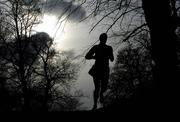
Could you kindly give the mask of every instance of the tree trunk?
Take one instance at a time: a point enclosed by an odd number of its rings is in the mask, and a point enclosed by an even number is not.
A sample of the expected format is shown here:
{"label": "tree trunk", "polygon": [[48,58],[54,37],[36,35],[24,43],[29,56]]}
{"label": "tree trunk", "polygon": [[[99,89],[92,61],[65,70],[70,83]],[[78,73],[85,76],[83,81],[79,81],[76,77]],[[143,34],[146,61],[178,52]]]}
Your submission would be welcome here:
{"label": "tree trunk", "polygon": [[45,91],[45,94],[43,104],[43,111],[47,112],[48,110],[48,103],[49,97],[50,83],[52,81],[47,80]]}
{"label": "tree trunk", "polygon": [[47,111],[46,112],[48,111],[48,107],[49,93],[50,89],[51,81],[49,78],[48,71],[47,72],[47,67],[48,63],[47,65],[47,59],[45,63],[44,61],[44,72],[46,80],[45,90],[45,94],[43,104],[43,109],[42,107],[43,111]]}
{"label": "tree trunk", "polygon": [[25,74],[23,63],[21,64],[20,65],[20,81],[22,85],[23,98],[24,100],[23,111],[27,112],[30,111],[30,106],[29,102],[30,102],[28,91],[27,85],[27,81],[25,79],[24,73]]}
{"label": "tree trunk", "polygon": [[142,5],[144,10],[145,16],[146,21],[150,30],[152,49],[152,55],[153,59],[155,62],[154,72],[153,91],[153,97],[151,102],[154,102],[155,107],[156,107],[162,110],[163,109],[173,109],[177,108],[178,104],[179,90],[178,75],[177,77],[178,71],[177,57],[176,50],[176,38],[174,25],[173,20],[171,14],[170,1],[168,0],[159,0],[155,1],[149,0],[142,0]]}

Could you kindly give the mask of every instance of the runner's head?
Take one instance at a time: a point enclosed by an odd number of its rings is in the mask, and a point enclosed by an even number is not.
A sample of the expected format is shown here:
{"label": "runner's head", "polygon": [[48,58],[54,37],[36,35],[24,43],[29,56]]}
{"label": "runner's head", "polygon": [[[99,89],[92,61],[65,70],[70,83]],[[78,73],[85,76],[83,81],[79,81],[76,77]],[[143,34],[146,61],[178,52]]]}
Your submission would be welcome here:
{"label": "runner's head", "polygon": [[106,44],[107,40],[107,34],[106,33],[102,33],[99,38],[101,44]]}

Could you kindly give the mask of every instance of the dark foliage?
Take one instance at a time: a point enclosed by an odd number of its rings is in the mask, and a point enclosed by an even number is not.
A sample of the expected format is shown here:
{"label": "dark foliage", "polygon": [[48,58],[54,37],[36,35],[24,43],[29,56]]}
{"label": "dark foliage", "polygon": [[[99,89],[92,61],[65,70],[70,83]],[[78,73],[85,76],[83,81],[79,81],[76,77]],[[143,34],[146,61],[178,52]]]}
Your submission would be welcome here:
{"label": "dark foliage", "polygon": [[[149,86],[152,82],[153,76],[152,71],[153,65],[153,61],[150,52],[147,48],[142,45],[142,41],[144,43],[142,39],[143,36],[144,37],[148,38],[148,36],[144,34],[144,35],[139,36],[142,37],[136,41],[129,43],[128,44],[124,49],[120,50],[119,51],[116,60],[115,65],[113,66],[110,80],[109,87],[109,91],[107,95],[107,104],[119,103],[120,104],[125,100],[127,101],[134,98],[136,94],[136,90],[140,87],[142,87]],[[141,41],[141,43],[138,42]],[[150,47],[150,45],[147,46]]]}

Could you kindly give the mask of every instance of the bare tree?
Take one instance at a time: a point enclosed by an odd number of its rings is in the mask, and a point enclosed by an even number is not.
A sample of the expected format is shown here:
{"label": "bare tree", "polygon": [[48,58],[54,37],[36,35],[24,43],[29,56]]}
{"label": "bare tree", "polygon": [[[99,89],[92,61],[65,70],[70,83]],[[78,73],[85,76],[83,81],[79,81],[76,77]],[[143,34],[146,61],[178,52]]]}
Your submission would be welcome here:
{"label": "bare tree", "polygon": [[39,80],[39,82],[44,88],[44,95],[42,108],[46,111],[50,110],[52,105],[54,105],[55,101],[57,103],[58,100],[59,104],[59,105],[63,105],[59,103],[65,101],[66,97],[68,101],[68,99],[74,100],[76,99],[72,99],[69,90],[70,92],[70,89],[77,77],[78,70],[78,66],[75,62],[74,64],[72,59],[68,57],[68,55],[61,53],[59,53],[54,49],[52,41],[54,41],[51,39],[46,45],[40,48],[33,48],[38,52],[39,50],[37,49],[40,49],[41,53],[38,53],[39,61],[38,61],[40,65],[33,68],[36,75],[38,75],[41,80]]}
{"label": "bare tree", "polygon": [[[7,27],[7,31],[0,30],[2,31],[4,35],[2,35],[3,42],[5,46],[4,48],[8,48],[8,51],[9,57],[5,57],[13,67],[17,74],[17,78],[19,81],[22,87],[23,96],[24,100],[24,109],[26,112],[29,108],[28,87],[28,77],[31,65],[27,65],[26,58],[25,60],[26,55],[25,51],[29,44],[28,37],[31,35],[33,26],[39,23],[39,16],[41,11],[39,2],[35,0],[26,1],[24,0],[8,0],[4,1],[4,0],[0,2],[1,10],[2,14],[1,14],[4,19],[1,23],[5,30]],[[12,41],[13,45],[10,44]]]}
{"label": "bare tree", "polygon": [[[42,101],[44,110],[50,110],[55,103],[60,106],[62,102],[67,106],[63,108],[62,105],[60,108],[71,110],[69,109],[76,108],[79,103],[77,97],[79,95],[73,96],[69,93],[72,85],[76,78],[78,70],[77,64],[73,63],[73,59],[69,58],[66,54],[58,53],[53,46],[53,39],[48,35],[44,33],[38,33],[34,34],[33,27],[39,24],[42,16],[44,14],[45,10],[52,10],[54,6],[48,6],[48,9],[46,7],[46,5],[50,5],[52,1],[22,0],[0,0],[0,5],[0,59],[3,59],[0,62],[0,66],[4,66],[4,71],[1,67],[0,73],[0,77],[3,78],[2,87],[5,80],[7,86],[12,88],[6,88],[14,95],[16,94],[18,98],[17,98],[20,105],[17,107],[11,107],[10,110],[21,110],[20,104],[22,106],[24,111],[29,111],[33,109],[37,110],[35,106],[38,106]],[[58,23],[62,23],[63,21],[67,21],[73,14],[75,12],[81,7],[73,1],[69,2],[63,1],[57,1],[54,3],[59,2],[67,5],[69,6],[60,6],[64,9],[57,9],[62,11],[61,15],[57,18],[59,19]],[[41,97],[37,98],[36,93],[37,95],[38,90],[39,89],[40,94],[42,93],[42,98],[38,104],[37,102]],[[37,105],[34,104],[35,101]]]}

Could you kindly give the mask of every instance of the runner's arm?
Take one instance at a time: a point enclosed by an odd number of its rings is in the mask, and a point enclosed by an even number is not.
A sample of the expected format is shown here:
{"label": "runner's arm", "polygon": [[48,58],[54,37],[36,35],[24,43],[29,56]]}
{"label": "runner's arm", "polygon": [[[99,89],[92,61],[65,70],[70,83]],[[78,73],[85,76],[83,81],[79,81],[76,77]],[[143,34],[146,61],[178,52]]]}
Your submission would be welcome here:
{"label": "runner's arm", "polygon": [[92,47],[87,54],[86,53],[85,59],[95,59],[95,55],[94,57],[95,53],[95,47]]}
{"label": "runner's arm", "polygon": [[110,51],[110,61],[113,62],[114,61],[113,48],[111,46]]}

